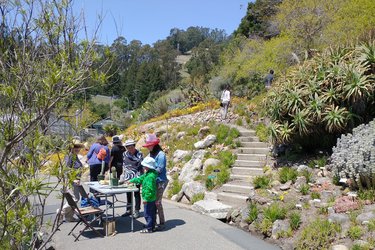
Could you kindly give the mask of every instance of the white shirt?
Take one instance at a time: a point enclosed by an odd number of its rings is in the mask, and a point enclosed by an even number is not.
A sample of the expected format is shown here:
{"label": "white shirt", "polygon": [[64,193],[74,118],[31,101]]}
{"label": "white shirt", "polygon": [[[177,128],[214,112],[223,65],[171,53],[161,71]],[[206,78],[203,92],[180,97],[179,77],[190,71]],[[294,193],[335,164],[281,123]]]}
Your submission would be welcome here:
{"label": "white shirt", "polygon": [[222,93],[221,98],[221,102],[225,103],[230,102],[230,91],[228,90],[224,90]]}

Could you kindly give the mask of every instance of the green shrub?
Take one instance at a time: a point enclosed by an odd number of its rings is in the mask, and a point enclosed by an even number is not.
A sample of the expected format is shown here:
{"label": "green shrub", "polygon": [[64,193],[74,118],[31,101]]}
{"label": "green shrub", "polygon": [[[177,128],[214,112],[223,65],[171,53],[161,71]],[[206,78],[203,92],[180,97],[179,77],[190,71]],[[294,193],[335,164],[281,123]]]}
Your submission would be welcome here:
{"label": "green shrub", "polygon": [[312,192],[311,194],[311,198],[314,199],[320,199],[320,194],[316,192]]}
{"label": "green shrub", "polygon": [[218,126],[214,126],[212,127],[214,135],[215,134],[216,134],[217,140],[218,143],[223,144],[227,146],[232,145],[233,147],[235,146],[234,139],[239,137],[240,135],[239,131],[235,128],[232,128],[221,124]]}
{"label": "green shrub", "polygon": [[279,175],[279,179],[281,183],[285,183],[289,181],[292,181],[294,183],[297,178],[298,174],[297,170],[289,167],[283,167],[278,171]]}
{"label": "green shrub", "polygon": [[303,184],[300,188],[300,190],[298,191],[300,191],[302,195],[307,195],[309,193],[309,189],[310,189],[309,185],[305,184]]}
{"label": "green shrub", "polygon": [[279,203],[272,203],[270,206],[264,209],[263,214],[264,218],[265,218],[269,220],[273,223],[275,221],[279,219],[285,219],[286,213],[287,213],[287,209],[284,208],[279,205]]}
{"label": "green shrub", "polygon": [[258,215],[259,212],[257,207],[255,203],[250,203],[249,206],[249,213],[248,217],[246,221],[249,223],[251,223],[257,219]]}
{"label": "green shrub", "polygon": [[268,142],[269,138],[269,131],[266,125],[262,123],[261,123],[257,125],[255,129],[257,137],[258,137],[261,142]]}
{"label": "green shrub", "polygon": [[368,231],[373,232],[371,231],[375,231],[375,219],[372,219],[372,221],[371,219],[367,225]]}
{"label": "green shrub", "polygon": [[347,234],[347,236],[353,240],[361,239],[359,238],[362,236],[363,232],[361,227],[359,226],[351,226],[348,231]]}
{"label": "green shrub", "polygon": [[358,191],[358,195],[359,199],[364,200],[369,200],[373,202],[374,200],[375,202],[375,189],[362,189]]}
{"label": "green shrub", "polygon": [[323,206],[319,208],[318,211],[319,214],[326,215],[328,214],[328,206]]}
{"label": "green shrub", "polygon": [[236,121],[236,125],[241,126],[243,126],[243,122],[242,118],[238,118]]}
{"label": "green shrub", "polygon": [[264,175],[262,176],[256,176],[253,181],[254,188],[257,189],[259,188],[264,189],[269,188],[271,183],[271,178],[268,176]]}
{"label": "green shrub", "polygon": [[271,231],[273,223],[273,222],[268,219],[264,218],[261,223],[257,224],[257,228],[263,235],[267,237],[271,236]]}
{"label": "green shrub", "polygon": [[220,151],[218,155],[219,160],[225,165],[223,166],[229,167],[233,165],[237,158],[237,155],[232,153],[231,151]]}
{"label": "green shrub", "polygon": [[207,178],[205,182],[205,187],[206,185],[207,190],[211,191],[215,186],[214,180],[210,179],[212,178]]}
{"label": "green shrub", "polygon": [[326,166],[328,158],[326,157],[328,156],[322,156],[322,157],[312,160],[308,162],[308,166],[311,168],[316,168],[314,167],[318,168]]}
{"label": "green shrub", "polygon": [[332,223],[327,220],[323,220],[318,218],[307,225],[302,231],[297,241],[296,248],[297,250],[314,249],[330,249],[330,245],[335,239],[337,233],[341,231],[340,226],[334,223]]}
{"label": "green shrub", "polygon": [[290,226],[292,230],[297,230],[299,227],[301,223],[301,216],[299,212],[292,212],[289,216]]}
{"label": "green shrub", "polygon": [[204,199],[205,195],[204,193],[197,193],[196,195],[195,193],[191,199],[190,203],[193,204],[196,202]]}

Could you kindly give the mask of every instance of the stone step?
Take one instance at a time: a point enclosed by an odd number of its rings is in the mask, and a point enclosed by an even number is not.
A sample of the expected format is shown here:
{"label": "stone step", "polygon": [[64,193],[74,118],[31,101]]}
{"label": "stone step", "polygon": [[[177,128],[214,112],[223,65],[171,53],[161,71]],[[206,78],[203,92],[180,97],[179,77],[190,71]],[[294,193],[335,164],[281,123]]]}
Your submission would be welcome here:
{"label": "stone step", "polygon": [[261,161],[265,162],[267,157],[265,154],[237,154],[237,160],[241,160],[254,161]]}
{"label": "stone step", "polygon": [[234,164],[234,167],[256,167],[263,168],[265,164],[265,162],[263,161],[257,161],[241,160],[236,160]]}
{"label": "stone step", "polygon": [[241,136],[256,136],[256,131],[254,130],[239,130]]}
{"label": "stone step", "polygon": [[247,195],[252,189],[255,189],[249,184],[244,182],[244,184],[236,184],[228,183],[223,185],[222,187],[223,187],[222,191],[224,192],[235,193]]}
{"label": "stone step", "polygon": [[237,149],[237,153],[240,154],[267,154],[269,153],[269,149],[267,148],[251,148],[241,147]]}
{"label": "stone step", "polygon": [[243,182],[251,184],[253,182],[254,176],[247,175],[243,175],[231,174],[230,177],[231,182],[237,182],[235,181],[242,182]]}
{"label": "stone step", "polygon": [[259,141],[258,137],[254,136],[241,136],[239,138],[238,136],[238,140],[242,143],[243,142],[259,142]]}
{"label": "stone step", "polygon": [[231,169],[231,173],[237,175],[243,175],[256,176],[261,175],[263,174],[263,170],[262,168],[244,167],[234,167],[232,168]]}
{"label": "stone step", "polygon": [[217,199],[223,203],[234,207],[239,206],[246,204],[246,200],[248,197],[248,196],[237,194],[231,193],[221,192],[217,194]]}
{"label": "stone step", "polygon": [[268,150],[268,144],[264,142],[241,142],[241,147],[250,148],[267,148]]}

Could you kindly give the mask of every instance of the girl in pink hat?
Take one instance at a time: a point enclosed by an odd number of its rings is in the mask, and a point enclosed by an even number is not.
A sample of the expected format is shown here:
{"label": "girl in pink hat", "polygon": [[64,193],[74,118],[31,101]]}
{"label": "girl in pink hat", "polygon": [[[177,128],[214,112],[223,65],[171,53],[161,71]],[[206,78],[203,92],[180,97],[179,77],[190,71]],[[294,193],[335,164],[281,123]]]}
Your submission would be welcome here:
{"label": "girl in pink hat", "polygon": [[[166,156],[159,144],[160,140],[156,136],[155,134],[146,134],[146,142],[143,146],[149,150],[149,156],[155,159],[156,165],[156,171],[158,172],[158,176],[156,180],[157,188],[157,195],[156,202],[157,214],[159,218],[159,224],[154,229],[161,230],[164,228],[165,220],[162,203],[162,199],[164,191],[168,183],[166,172]],[[156,221],[156,216],[155,219]]]}

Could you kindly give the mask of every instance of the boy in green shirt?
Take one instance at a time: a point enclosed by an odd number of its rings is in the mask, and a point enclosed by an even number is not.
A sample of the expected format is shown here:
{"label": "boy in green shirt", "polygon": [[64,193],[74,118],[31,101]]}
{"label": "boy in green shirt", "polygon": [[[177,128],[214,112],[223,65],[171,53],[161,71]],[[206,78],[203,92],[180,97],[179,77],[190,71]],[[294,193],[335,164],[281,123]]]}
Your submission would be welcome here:
{"label": "boy in green shirt", "polygon": [[142,233],[152,233],[155,227],[154,223],[156,214],[156,203],[155,205],[156,198],[156,194],[157,190],[156,181],[158,174],[156,170],[155,161],[152,157],[145,157],[141,163],[145,172],[144,174],[136,178],[131,179],[129,182],[142,185],[142,196],[144,207],[144,215],[146,222],[146,228],[140,231]]}

